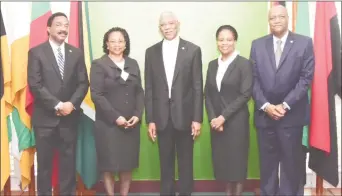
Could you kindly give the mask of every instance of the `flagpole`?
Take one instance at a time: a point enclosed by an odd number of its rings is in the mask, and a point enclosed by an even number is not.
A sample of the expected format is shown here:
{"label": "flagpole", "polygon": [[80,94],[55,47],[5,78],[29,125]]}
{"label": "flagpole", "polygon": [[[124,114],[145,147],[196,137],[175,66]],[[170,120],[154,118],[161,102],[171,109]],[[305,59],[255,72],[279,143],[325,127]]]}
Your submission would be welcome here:
{"label": "flagpole", "polygon": [[323,196],[323,178],[322,178],[316,174],[316,196]]}
{"label": "flagpole", "polygon": [[4,186],[4,195],[5,195],[11,196],[11,176],[9,176],[7,180],[5,185]]}

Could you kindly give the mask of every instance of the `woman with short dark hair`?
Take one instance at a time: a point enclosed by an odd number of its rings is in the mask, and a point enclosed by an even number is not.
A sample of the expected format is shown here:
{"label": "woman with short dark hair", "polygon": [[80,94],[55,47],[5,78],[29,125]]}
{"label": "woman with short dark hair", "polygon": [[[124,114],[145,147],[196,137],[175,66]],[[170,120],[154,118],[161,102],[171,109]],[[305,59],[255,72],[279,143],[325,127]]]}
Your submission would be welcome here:
{"label": "woman with short dark hair", "polygon": [[138,167],[139,159],[140,133],[140,123],[144,106],[144,94],[141,82],[140,70],[137,61],[129,57],[130,47],[130,42],[128,34],[123,28],[115,27],[107,31],[104,36],[103,43],[103,50],[105,54],[100,58],[93,61],[90,73],[90,83],[91,97],[94,103],[95,107],[96,116],[94,133],[97,153],[99,171],[103,175],[105,188],[108,195],[114,195],[114,178],[113,174],[117,174],[120,176],[121,188],[120,192],[122,196],[128,194],[131,180],[131,173],[133,169]]}
{"label": "woman with short dark hair", "polygon": [[249,145],[249,113],[247,104],[251,97],[252,93],[252,83],[253,79],[252,72],[252,67],[249,60],[239,55],[235,48],[238,36],[237,32],[234,27],[227,25],[223,25],[217,29],[216,36],[217,46],[220,53],[219,58],[215,59],[209,63],[205,88],[205,103],[207,112],[211,127],[211,135],[212,155],[215,178],[226,183],[226,191],[227,195],[241,195],[243,190],[243,183],[247,177],[247,169]]}

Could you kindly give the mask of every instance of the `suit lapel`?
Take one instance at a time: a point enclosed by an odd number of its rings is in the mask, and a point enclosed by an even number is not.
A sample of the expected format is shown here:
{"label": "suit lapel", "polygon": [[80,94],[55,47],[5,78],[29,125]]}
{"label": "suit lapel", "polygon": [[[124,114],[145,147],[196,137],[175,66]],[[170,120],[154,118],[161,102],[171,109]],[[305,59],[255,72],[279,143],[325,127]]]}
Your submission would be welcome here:
{"label": "suit lapel", "polygon": [[218,71],[218,59],[214,61],[215,63],[213,67],[212,73],[214,73],[210,76],[210,80],[215,87],[216,91],[219,92],[218,89],[217,85],[216,78]]}
{"label": "suit lapel", "polygon": [[[120,74],[121,74],[120,68],[117,66],[109,56],[105,54],[100,58],[103,60],[105,65],[109,65],[109,67],[115,69],[114,74],[113,76],[115,80],[116,80],[121,84],[125,84],[125,82],[127,82],[122,79]],[[124,69],[125,69],[127,62],[125,58],[125,65]]]}
{"label": "suit lapel", "polygon": [[71,62],[72,52],[73,52],[70,46],[66,43],[65,44],[65,55],[64,53],[65,57],[64,68],[64,73],[63,80],[65,80],[69,78],[72,74],[72,66]]}
{"label": "suit lapel", "polygon": [[103,55],[101,58],[105,63],[105,64],[110,66],[110,67],[115,69],[119,69],[119,68],[111,59],[107,54]]}
{"label": "suit lapel", "polygon": [[294,40],[291,32],[289,32],[284,48],[284,49],[281,56],[278,67],[277,71],[278,70],[279,70],[284,62],[284,61],[289,53],[290,49],[291,50]]}
{"label": "suit lapel", "polygon": [[221,83],[220,85],[222,90],[222,85],[223,81],[227,80],[229,76],[234,69],[236,65],[237,58],[239,58],[239,56],[237,56],[231,63],[226,70],[222,79]]}
{"label": "suit lapel", "polygon": [[181,64],[186,56],[187,47],[186,46],[186,42],[182,39],[180,39],[179,42],[177,56],[175,68],[173,78],[172,84],[174,83],[181,68]]}
{"label": "suit lapel", "polygon": [[51,62],[51,65],[55,71],[59,79],[62,80],[62,79],[57,63],[53,50],[48,40],[46,43],[45,41],[45,47],[44,51],[49,62]]}
{"label": "suit lapel", "polygon": [[166,85],[167,86],[168,86],[166,74],[165,69],[165,65],[163,60],[163,56],[162,45],[163,41],[162,41],[157,44],[156,53],[157,58],[158,62],[157,64],[160,65],[160,74],[162,75],[160,75],[163,79]]}
{"label": "suit lapel", "polygon": [[276,71],[276,67],[275,56],[274,51],[273,40],[273,36],[271,35],[267,38],[266,43],[266,48],[271,64],[271,68],[274,70],[272,71]]}

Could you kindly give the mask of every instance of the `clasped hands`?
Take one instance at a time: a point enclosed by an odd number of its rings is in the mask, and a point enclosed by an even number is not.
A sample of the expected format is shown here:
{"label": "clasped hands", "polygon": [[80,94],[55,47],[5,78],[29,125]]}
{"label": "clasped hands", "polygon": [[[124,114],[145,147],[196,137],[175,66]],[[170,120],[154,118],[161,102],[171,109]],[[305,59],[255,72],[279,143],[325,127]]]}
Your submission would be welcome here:
{"label": "clasped hands", "polygon": [[126,118],[125,118],[122,116],[120,116],[116,121],[116,123],[117,125],[125,128],[125,129],[134,127],[139,121],[139,118],[135,116],[132,116],[127,122]]}
{"label": "clasped hands", "polygon": [[74,109],[74,105],[70,102],[61,102],[60,106],[59,104],[57,111],[56,109],[56,115],[59,116],[66,116],[70,114]]}
{"label": "clasped hands", "polygon": [[216,131],[222,132],[223,130],[223,125],[225,121],[225,118],[221,115],[216,118],[213,118],[210,123],[211,126],[213,130],[218,130]]}
{"label": "clasped hands", "polygon": [[268,116],[274,120],[278,120],[285,116],[286,112],[286,110],[284,108],[283,104],[274,105],[272,104],[268,104],[266,108],[265,109],[265,110],[268,115]]}
{"label": "clasped hands", "polygon": [[[200,134],[201,128],[201,123],[193,121],[192,120],[191,129],[192,130],[191,134],[193,138],[194,141]],[[156,124],[154,123],[149,123],[148,128],[148,133],[150,138],[154,143],[156,140],[157,135],[157,131]]]}

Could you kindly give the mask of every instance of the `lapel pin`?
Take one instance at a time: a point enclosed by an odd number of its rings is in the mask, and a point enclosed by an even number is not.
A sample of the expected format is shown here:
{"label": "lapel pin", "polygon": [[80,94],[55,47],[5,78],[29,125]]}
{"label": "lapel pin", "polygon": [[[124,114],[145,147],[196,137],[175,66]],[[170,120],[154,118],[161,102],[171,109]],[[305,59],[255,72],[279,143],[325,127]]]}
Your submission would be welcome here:
{"label": "lapel pin", "polygon": [[72,51],[73,50],[69,50],[70,54]]}
{"label": "lapel pin", "polygon": [[183,50],[186,48],[182,47],[182,51]]}
{"label": "lapel pin", "polygon": [[290,43],[293,43],[293,40],[290,40]]}

